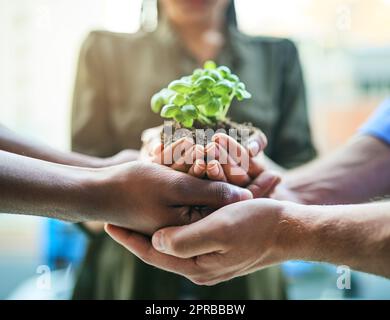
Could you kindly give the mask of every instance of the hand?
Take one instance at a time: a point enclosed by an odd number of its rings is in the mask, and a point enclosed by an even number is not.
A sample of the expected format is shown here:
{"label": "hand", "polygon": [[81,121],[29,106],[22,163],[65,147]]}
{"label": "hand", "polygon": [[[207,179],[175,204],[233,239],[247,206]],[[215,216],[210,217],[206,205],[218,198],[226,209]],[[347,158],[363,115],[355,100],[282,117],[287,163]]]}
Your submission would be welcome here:
{"label": "hand", "polygon": [[189,173],[200,178],[207,175],[210,180],[224,181],[241,186],[248,185],[252,177],[257,177],[264,169],[260,157],[256,158],[265,147],[267,143],[264,134],[259,130],[251,136],[247,143],[247,147],[244,147],[233,138],[223,133],[217,133],[212,137],[212,141],[205,148],[200,145],[195,145],[194,141],[188,137],[182,138],[167,146],[164,146],[154,138],[156,132],[154,127],[144,133],[144,137],[149,137],[147,143],[149,152],[152,157],[154,162],[172,167],[176,170]]}
{"label": "hand", "polygon": [[234,138],[222,133],[217,133],[212,138],[212,142],[207,145],[205,152],[209,163],[213,163],[216,159],[219,165],[218,169],[211,173],[210,164],[207,168],[207,173],[210,179],[227,181],[236,185],[247,186],[253,178],[258,176],[258,175],[265,170],[261,159],[263,149],[266,147],[267,142],[263,133],[259,130],[250,137],[245,147],[239,143]]}
{"label": "hand", "polygon": [[143,160],[147,160],[151,161],[156,151],[154,150],[159,149],[161,149],[162,144],[161,143],[161,133],[163,129],[163,125],[162,125],[155,127],[144,130],[141,136],[142,146],[140,152],[140,159]]}
{"label": "hand", "polygon": [[[94,184],[98,186],[98,190],[94,196],[93,205],[100,211],[95,220],[111,223],[147,234],[151,234],[158,229],[164,226],[183,225],[197,220],[201,218],[212,209],[216,209],[231,203],[252,198],[251,193],[247,190],[221,182],[214,182],[198,179],[186,174],[181,173],[160,165],[149,163],[141,163],[137,161],[121,165],[102,169],[100,176]],[[194,207],[201,207],[202,210],[195,210]]]}
{"label": "hand", "polygon": [[[212,160],[208,162],[205,168],[206,173],[209,179],[217,181],[224,181],[247,188],[252,192],[254,198],[269,197],[281,180],[280,176],[276,172],[266,169],[263,151],[267,144],[267,140],[264,134],[258,129],[249,139],[245,147],[240,144],[233,138],[223,133],[218,133],[213,136],[211,143],[207,145],[205,151],[207,158]],[[196,162],[192,171],[202,174],[202,167]]]}
{"label": "hand", "polygon": [[[134,232],[110,225],[106,225],[106,230],[111,237],[145,262],[159,268],[185,276],[196,284],[211,285],[253,272],[257,270],[280,262],[293,256],[290,250],[281,250],[280,242],[284,242],[283,230],[284,224],[288,225],[291,219],[285,216],[285,203],[267,199],[256,199],[233,204],[218,210],[201,220],[186,226],[164,228],[158,231],[153,235],[152,242],[147,238]],[[293,204],[288,205],[297,206]]]}
{"label": "hand", "polygon": [[[254,180],[265,172],[268,178],[275,174],[266,172],[263,157],[263,150],[267,143],[266,139],[263,133],[259,130],[251,136],[245,147],[240,144],[234,139],[226,134],[218,133],[213,136],[212,142],[207,145],[205,151],[208,161],[206,170],[208,176],[211,180],[226,181],[233,184],[241,186],[250,186]],[[276,175],[272,185],[268,186],[268,192],[270,192],[280,180]],[[256,183],[261,180],[257,179]]]}
{"label": "hand", "polygon": [[280,176],[273,171],[265,170],[262,151],[265,147],[267,142],[263,133],[259,130],[250,137],[246,147],[244,147],[234,139],[225,134],[219,133],[215,134],[212,138],[212,142],[207,145],[205,149],[202,145],[196,145],[192,139],[187,138],[183,138],[165,147],[161,144],[159,139],[151,138],[156,137],[156,133],[159,129],[154,128],[147,131],[148,139],[144,141],[148,147],[143,148],[148,150],[149,157],[154,162],[165,165],[182,172],[187,172],[195,177],[202,178],[206,176],[211,180],[228,182],[240,186],[246,186],[253,193],[254,197],[266,197],[271,194],[280,181]]}

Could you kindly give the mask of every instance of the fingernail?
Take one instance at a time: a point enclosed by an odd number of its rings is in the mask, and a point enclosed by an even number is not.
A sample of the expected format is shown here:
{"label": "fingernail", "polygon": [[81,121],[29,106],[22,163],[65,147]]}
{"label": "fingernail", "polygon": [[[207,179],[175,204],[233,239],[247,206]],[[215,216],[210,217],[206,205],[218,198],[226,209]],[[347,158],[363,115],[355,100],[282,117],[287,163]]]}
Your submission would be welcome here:
{"label": "fingernail", "polygon": [[199,175],[199,174],[203,173],[205,169],[205,165],[204,163],[200,161],[196,161],[195,163],[194,170],[195,174]]}
{"label": "fingernail", "polygon": [[164,252],[165,250],[165,246],[163,237],[163,233],[162,232],[158,232],[154,234],[152,240],[153,247],[157,250],[161,252]]}
{"label": "fingernail", "polygon": [[219,157],[219,150],[218,146],[214,143],[212,143],[208,145],[205,150],[206,156],[208,162],[213,160],[214,159]]}
{"label": "fingernail", "polygon": [[249,153],[251,157],[255,156],[256,155],[260,152],[260,147],[258,143],[254,141],[252,141],[248,146]]}
{"label": "fingernail", "polygon": [[187,145],[192,145],[194,144],[194,140],[192,138],[188,137],[184,138],[183,144],[185,143]]}
{"label": "fingernail", "polygon": [[240,196],[240,201],[250,200],[253,199],[253,195],[251,191],[247,189],[241,189]]}
{"label": "fingernail", "polygon": [[204,154],[205,152],[203,147],[199,145],[196,145],[195,148],[195,155],[196,159],[202,159],[204,158]]}
{"label": "fingernail", "polygon": [[219,168],[217,164],[218,163],[213,163],[208,165],[208,172],[214,176],[218,176],[219,174]]}

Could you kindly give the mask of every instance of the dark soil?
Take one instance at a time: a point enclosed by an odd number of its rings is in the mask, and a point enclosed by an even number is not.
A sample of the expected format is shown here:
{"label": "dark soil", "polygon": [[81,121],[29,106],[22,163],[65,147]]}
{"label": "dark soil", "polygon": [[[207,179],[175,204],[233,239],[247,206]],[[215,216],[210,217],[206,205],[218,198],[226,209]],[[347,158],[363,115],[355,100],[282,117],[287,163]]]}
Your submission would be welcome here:
{"label": "dark soil", "polygon": [[211,126],[206,126],[196,121],[194,123],[193,128],[185,128],[181,126],[181,124],[175,121],[169,121],[165,122],[161,136],[161,141],[165,146],[184,137],[192,137],[197,144],[205,145],[210,142],[213,135],[218,132],[223,132],[232,137],[240,143],[245,145],[245,140],[256,131],[256,128],[250,123],[239,124],[228,119],[225,121],[220,121],[216,124]]}

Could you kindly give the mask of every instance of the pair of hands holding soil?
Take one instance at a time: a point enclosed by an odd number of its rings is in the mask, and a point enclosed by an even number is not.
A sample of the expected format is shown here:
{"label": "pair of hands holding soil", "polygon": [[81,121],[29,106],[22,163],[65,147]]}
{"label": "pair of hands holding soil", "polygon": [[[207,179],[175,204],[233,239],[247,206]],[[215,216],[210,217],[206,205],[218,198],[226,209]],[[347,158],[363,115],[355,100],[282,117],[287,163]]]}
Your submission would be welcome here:
{"label": "pair of hands holding soil", "polygon": [[[145,166],[144,170],[138,172],[140,179],[140,193],[144,192],[141,185],[148,185],[148,178],[160,180],[159,190],[151,190],[132,199],[140,198],[152,204],[157,199],[164,199],[165,195],[169,195],[166,199],[171,204],[163,212],[156,207],[148,212],[142,212],[144,224],[136,229],[153,235],[152,239],[140,233],[108,224],[105,229],[111,237],[147,263],[182,275],[199,284],[213,284],[233,277],[231,266],[238,264],[231,257],[242,258],[238,253],[242,248],[236,247],[244,237],[252,237],[253,233],[245,233],[245,227],[253,225],[255,219],[261,219],[255,209],[255,201],[264,201],[271,214],[277,203],[271,200],[250,200],[254,198],[266,197],[270,195],[280,180],[279,176],[265,169],[262,159],[266,141],[265,136],[259,131],[252,135],[245,147],[225,134],[217,133],[206,146],[198,145],[188,138],[183,138],[165,147],[159,142],[159,128],[150,130],[149,135],[155,137],[146,141],[142,156],[159,165]],[[262,232],[261,236],[271,238],[273,228],[266,223],[263,223],[266,232]],[[249,250],[247,254],[249,259],[247,263],[251,265],[258,256]],[[250,239],[253,251],[258,251],[256,239]],[[153,233],[158,227],[158,223],[169,226]],[[161,214],[169,218],[160,220]],[[187,225],[180,227],[169,227],[173,225]],[[246,169],[240,163],[248,163]],[[205,265],[201,265],[198,261],[206,261]],[[277,221],[269,214],[271,221]],[[140,202],[139,209],[144,207]],[[241,265],[239,271],[243,270]],[[224,249],[224,254],[220,253]]]}
{"label": "pair of hands holding soil", "polygon": [[265,197],[269,195],[280,180],[276,174],[270,171],[265,170],[262,151],[266,147],[267,143],[266,137],[259,129],[251,136],[244,147],[233,138],[224,133],[217,133],[213,135],[210,142],[205,145],[195,143],[192,138],[186,137],[180,139],[165,147],[157,141],[149,141],[149,158],[152,162],[167,166],[177,171],[187,173],[197,178],[206,178],[213,181],[220,181],[229,183],[250,190],[254,197]]}
{"label": "pair of hands holding soil", "polygon": [[[138,190],[131,190],[131,201],[121,210],[140,211],[128,221],[124,217],[121,227],[136,226],[136,231],[154,235],[151,240],[142,234],[108,224],[105,229],[114,239],[147,263],[182,275],[199,284],[213,284],[250,271],[259,267],[258,243],[267,243],[274,237],[272,224],[277,224],[274,212],[280,207],[277,202],[265,202],[266,213],[261,213],[251,199],[269,196],[280,181],[280,177],[264,169],[262,155],[267,142],[263,132],[250,126],[235,124],[226,117],[233,99],[240,101],[251,97],[244,83],[226,66],[217,66],[213,61],[207,61],[202,69],[196,69],[192,74],[173,81],[151,98],[151,109],[165,118],[174,120],[165,126],[162,134],[161,127],[148,130],[143,134],[144,147],[140,158],[159,165],[141,168],[135,178],[138,182],[131,179],[134,185],[139,185]],[[232,136],[221,133],[221,129],[228,130]],[[258,226],[269,227],[259,233]],[[199,145],[193,141],[201,136]],[[120,181],[119,174],[112,181]],[[218,132],[211,137],[209,132]],[[150,186],[158,187],[151,190]]]}

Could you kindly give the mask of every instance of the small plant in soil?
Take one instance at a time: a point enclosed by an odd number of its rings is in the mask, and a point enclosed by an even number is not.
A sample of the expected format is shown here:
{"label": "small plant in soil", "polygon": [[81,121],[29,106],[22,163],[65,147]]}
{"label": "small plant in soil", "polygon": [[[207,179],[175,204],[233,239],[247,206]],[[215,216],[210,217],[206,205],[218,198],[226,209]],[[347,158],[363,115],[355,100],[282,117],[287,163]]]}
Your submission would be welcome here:
{"label": "small plant in soil", "polygon": [[[173,120],[170,123],[173,135],[176,130],[185,128],[192,132],[195,141],[205,143],[205,137],[200,136],[204,130],[211,129],[216,132],[219,129],[224,129],[228,134],[231,129],[235,129],[236,134],[235,139],[241,143],[240,132],[245,129],[249,130],[249,133],[253,133],[254,129],[250,124],[238,124],[231,121],[227,117],[228,111],[234,98],[240,101],[251,98],[251,94],[247,91],[244,83],[240,81],[239,77],[231,72],[229,68],[225,66],[218,66],[212,61],[207,61],[204,65],[204,69],[195,69],[192,74],[173,81],[166,87],[154,95],[151,100],[151,107],[154,113],[160,113],[161,117]],[[162,132],[162,141],[165,142],[172,139],[166,138]],[[203,131],[196,129],[204,129]]]}

